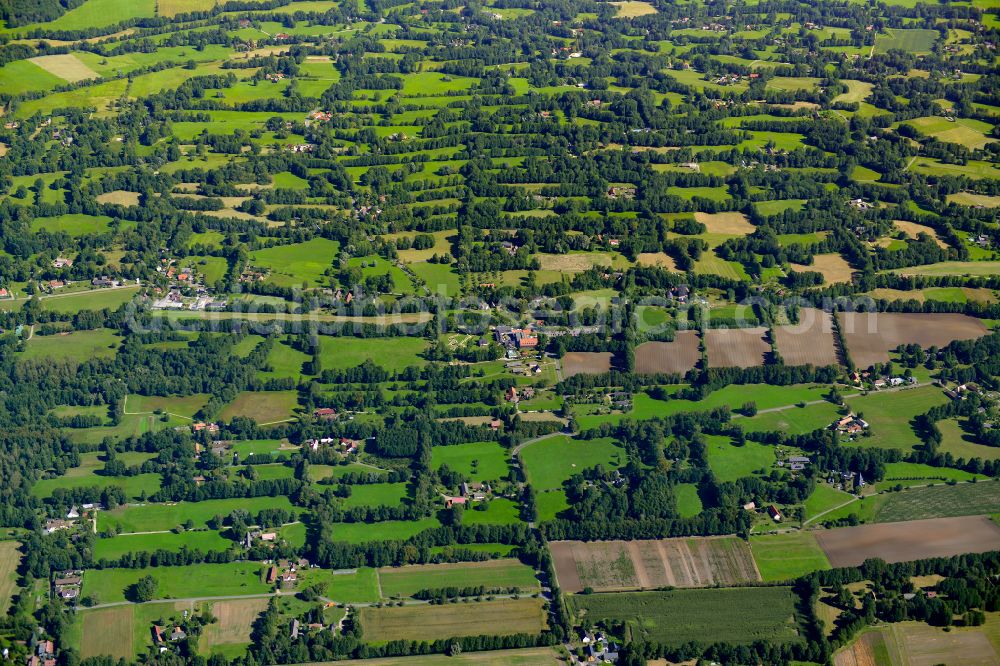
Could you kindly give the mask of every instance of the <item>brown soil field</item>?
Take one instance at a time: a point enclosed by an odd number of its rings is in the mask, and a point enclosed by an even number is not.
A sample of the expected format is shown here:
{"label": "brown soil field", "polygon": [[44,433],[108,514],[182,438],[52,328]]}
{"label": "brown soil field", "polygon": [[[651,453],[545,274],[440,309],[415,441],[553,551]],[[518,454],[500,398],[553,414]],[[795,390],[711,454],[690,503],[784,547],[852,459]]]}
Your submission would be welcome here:
{"label": "brown soil field", "polygon": [[945,557],[965,553],[977,553],[1000,549],[1000,528],[986,516],[969,516],[911,521],[830,529],[816,532],[817,541],[826,554],[833,568],[859,566],[866,558],[879,557],[890,563],[935,557]]}
{"label": "brown soil field", "polygon": [[728,585],[760,581],[760,576],[746,541],[733,537],[710,537],[706,538],[676,538],[657,540],[611,541],[584,542],[576,541],[553,541],[550,546],[560,586],[566,591],[575,593],[589,587],[596,591],[614,591],[658,588],[667,586],[684,587],[705,587],[717,584]]}
{"label": "brown soil field", "polygon": [[834,365],[840,363],[833,328],[832,315],[821,310],[812,308],[800,308],[799,324],[774,327],[773,332],[778,350],[787,365],[810,365],[819,366]]}
{"label": "brown soil field", "polygon": [[946,632],[940,628],[916,623],[908,622],[890,625],[888,633],[891,635],[892,653],[898,653],[899,661],[910,666],[936,666],[940,664],[970,666],[995,666],[1000,664],[1000,659],[986,632],[981,628]]}
{"label": "brown soil field", "polygon": [[562,359],[563,376],[568,378],[578,374],[600,374],[608,372],[611,368],[612,354],[608,352],[567,352]]}
{"label": "brown soil field", "polygon": [[6,155],[8,151],[8,146],[0,141],[0,157],[2,157]]}
{"label": "brown soil field", "polygon": [[125,206],[133,206],[138,205],[140,197],[138,193],[125,190],[116,190],[97,195],[96,199],[99,203],[106,204],[117,204]]}
{"label": "brown soil field", "polygon": [[829,254],[818,254],[813,256],[813,264],[809,265],[795,264],[790,264],[791,270],[798,272],[818,272],[822,274],[826,284],[843,283],[850,283],[852,278],[853,269],[841,255],[836,253]]}
{"label": "brown soil field", "polygon": [[698,335],[696,331],[678,331],[673,342],[646,342],[635,348],[635,356],[636,372],[649,374],[660,373],[674,373],[683,374],[695,367],[700,358]]}
{"label": "brown soil field", "polygon": [[875,363],[883,363],[889,360],[889,352],[902,344],[918,344],[925,348],[932,346],[942,347],[953,341],[978,338],[986,334],[988,330],[981,320],[967,315],[946,313],[846,313],[837,314],[848,352],[857,367],[866,368]]}
{"label": "brown soil field", "polygon": [[212,606],[212,614],[217,618],[217,622],[207,625],[200,639],[200,647],[210,653],[212,648],[219,645],[249,644],[252,627],[253,623],[266,608],[269,600],[265,598],[251,598],[247,599],[217,601]]}
{"label": "brown soil field", "polygon": [[743,368],[764,365],[764,356],[772,349],[764,338],[768,330],[762,327],[737,329],[710,329],[705,331],[705,342],[710,367],[739,367]]}
{"label": "brown soil field", "polygon": [[749,222],[744,214],[738,212],[708,213],[697,212],[694,215],[696,221],[705,225],[708,233],[736,235],[747,235],[753,233],[756,228]]}
{"label": "brown soil field", "polygon": [[839,652],[834,655],[834,666],[882,666],[876,658],[876,653],[885,646],[885,637],[881,631],[877,630],[868,632]]}
{"label": "brown soil field", "polygon": [[133,660],[133,606],[127,605],[88,611],[82,617],[82,638],[79,655],[84,658],[106,655],[127,660]]}
{"label": "brown soil field", "polygon": [[946,248],[949,246],[939,238],[936,231],[931,227],[908,221],[900,220],[894,220],[893,224],[911,238],[916,238],[921,233],[925,233],[933,239],[940,248]]}
{"label": "brown soil field", "polygon": [[359,618],[366,641],[411,640],[432,640],[463,636],[474,636],[490,634],[510,635],[520,633],[539,634],[546,627],[546,615],[542,608],[543,599],[521,598],[468,604],[424,605],[380,608],[364,607],[359,609]]}
{"label": "brown soil field", "polygon": [[641,253],[636,256],[636,264],[640,266],[658,266],[673,271],[677,270],[676,265],[672,257],[663,252],[659,252]]}
{"label": "brown soil field", "polygon": [[549,270],[563,272],[584,272],[596,266],[610,267],[612,263],[611,255],[595,253],[572,253],[570,254],[538,254],[534,256],[539,260],[541,270]]}
{"label": "brown soil field", "polygon": [[71,54],[59,54],[34,57],[28,60],[50,73],[71,83],[90,79],[99,78],[99,75],[84,63]]}

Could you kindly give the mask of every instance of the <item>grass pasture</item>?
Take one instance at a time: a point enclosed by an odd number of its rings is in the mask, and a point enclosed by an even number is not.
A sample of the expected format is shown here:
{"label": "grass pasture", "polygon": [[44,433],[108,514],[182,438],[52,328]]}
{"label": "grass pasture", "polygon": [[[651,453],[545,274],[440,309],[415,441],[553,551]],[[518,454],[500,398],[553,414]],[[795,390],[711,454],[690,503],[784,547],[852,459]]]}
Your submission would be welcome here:
{"label": "grass pasture", "polygon": [[339,251],[339,242],[318,237],[304,242],[285,245],[279,245],[255,251],[250,254],[251,264],[271,271],[268,281],[279,286],[294,286],[311,287],[324,286],[326,282],[324,274],[330,268]]}
{"label": "grass pasture", "polygon": [[498,559],[481,562],[417,565],[379,569],[378,573],[382,594],[388,598],[408,597],[420,591],[450,587],[471,587],[482,586],[488,589],[517,588],[525,592],[537,590],[539,585],[535,572],[529,567],[514,559]]}
{"label": "grass pasture", "polygon": [[563,435],[557,435],[536,442],[524,448],[520,454],[529,481],[536,490],[561,489],[564,481],[586,469],[601,465],[608,469],[623,466],[627,461],[625,451],[610,438],[602,438],[587,440],[579,440]]}
{"label": "grass pasture", "polygon": [[590,623],[601,621],[626,623],[634,636],[665,644],[699,643],[705,645],[718,642],[748,644],[757,641],[788,643],[800,641],[796,606],[797,598],[790,587],[743,587],[700,590],[677,590],[665,592],[645,592],[581,595],[571,596],[571,606]]}
{"label": "grass pasture", "polygon": [[290,511],[294,508],[286,496],[206,500],[199,502],[179,502],[167,504],[151,504],[122,506],[115,509],[98,513],[98,532],[116,530],[123,533],[163,531],[172,529],[190,520],[194,523],[195,527],[204,527],[211,518],[218,515],[227,516],[235,510],[240,509],[254,515],[265,509],[274,508]]}
{"label": "grass pasture", "polygon": [[949,119],[945,117],[935,116],[926,116],[907,121],[907,123],[922,134],[936,138],[940,141],[959,144],[971,149],[982,148],[989,143],[995,141],[988,136],[992,129],[991,125],[983,121],[960,118]]}
{"label": "grass pasture", "polygon": [[621,2],[611,2],[611,4],[617,7],[616,18],[631,18],[658,13],[656,9],[651,3],[639,0],[626,0]]}
{"label": "grass pasture", "polygon": [[68,361],[81,363],[91,358],[113,357],[120,338],[110,329],[95,329],[45,336],[33,336],[27,343],[21,357],[25,360],[47,359]]}
{"label": "grass pasture", "polygon": [[116,560],[124,555],[135,553],[160,551],[179,552],[183,549],[205,552],[223,552],[233,545],[232,541],[224,538],[216,531],[191,531],[178,533],[169,532],[152,534],[123,535],[97,540],[93,550],[94,560]]}
{"label": "grass pasture", "polygon": [[435,446],[432,450],[431,465],[433,469],[438,469],[446,464],[451,470],[459,472],[475,481],[499,480],[507,476],[509,472],[506,452],[498,442],[480,442],[474,443],[455,444],[446,446]]}
{"label": "grass pasture", "polygon": [[262,594],[270,590],[261,577],[261,564],[254,562],[234,562],[223,564],[204,564],[177,566],[154,567],[143,569],[105,569],[88,571],[84,577],[82,594],[95,597],[101,603],[126,601],[125,590],[145,575],[150,575],[158,581],[155,599],[178,599],[211,596],[232,596]]}
{"label": "grass pasture", "polygon": [[369,338],[341,337],[321,336],[320,341],[320,352],[323,369],[345,369],[358,366],[368,360],[390,371],[399,371],[409,367],[425,365],[426,361],[421,356],[427,348],[427,342],[424,338],[410,337]]}
{"label": "grass pasture", "polygon": [[875,49],[878,53],[886,53],[894,48],[916,55],[929,53],[939,36],[938,31],[927,29],[912,29],[886,28],[885,32],[876,36]]}
{"label": "grass pasture", "polygon": [[20,543],[15,541],[1,541],[0,546],[0,612],[6,613],[9,608],[13,596],[17,590],[17,569],[21,560]]}
{"label": "grass pasture", "polygon": [[376,608],[366,607],[359,609],[359,618],[366,640],[374,642],[397,640],[431,640],[480,635],[537,634],[544,629],[546,622],[541,599],[524,598],[520,599],[503,599],[489,602]]}
{"label": "grass pasture", "polygon": [[790,580],[814,571],[830,569],[830,563],[825,553],[819,545],[813,532],[801,531],[769,535],[751,535],[750,540],[750,548],[762,579],[767,582]]}

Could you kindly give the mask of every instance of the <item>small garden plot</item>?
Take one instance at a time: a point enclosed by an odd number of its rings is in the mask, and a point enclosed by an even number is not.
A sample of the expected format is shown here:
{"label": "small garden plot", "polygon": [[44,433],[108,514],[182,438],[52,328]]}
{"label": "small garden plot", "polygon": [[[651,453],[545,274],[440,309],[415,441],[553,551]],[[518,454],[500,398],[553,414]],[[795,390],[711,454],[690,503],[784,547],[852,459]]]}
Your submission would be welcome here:
{"label": "small garden plot", "polygon": [[279,422],[290,420],[293,416],[298,403],[298,396],[296,391],[281,391],[259,392],[243,391],[235,399],[220,412],[218,418],[224,421],[230,421],[235,417],[240,416],[254,419],[259,423],[263,424]]}
{"label": "small garden plot", "polygon": [[234,543],[214,531],[192,531],[177,533],[169,532],[152,534],[122,535],[98,540],[94,545],[93,554],[95,561],[106,560],[114,560],[133,553],[162,551],[179,552],[183,549],[205,552],[221,552],[227,550]]}
{"label": "small garden plot", "polygon": [[546,616],[543,599],[521,598],[467,604],[423,605],[379,608],[365,607],[359,609],[359,619],[366,641],[375,642],[401,640],[434,640],[466,636],[526,634],[539,634],[546,626]]}
{"label": "small garden plot", "polygon": [[837,365],[840,361],[836,348],[831,314],[812,308],[800,308],[799,313],[799,323],[792,325],[776,326],[772,331],[778,351],[787,365],[811,365],[818,366]]}
{"label": "small garden plot", "polygon": [[440,469],[443,465],[447,465],[449,469],[460,473],[474,481],[478,482],[504,479],[509,475],[509,470],[507,461],[508,455],[505,449],[497,442],[476,442],[443,446],[434,446],[432,450],[431,465],[433,469]]}
{"label": "small garden plot", "polygon": [[409,367],[421,367],[427,363],[421,356],[426,350],[428,343],[424,338],[408,337],[364,338],[321,336],[320,341],[321,364],[324,370],[336,370],[356,367],[369,360],[392,372],[397,372]]}
{"label": "small garden plot", "polygon": [[564,377],[568,378],[578,374],[603,374],[611,370],[612,354],[609,352],[567,352],[561,359]]}
{"label": "small garden plot", "polygon": [[35,335],[26,343],[24,352],[19,356],[25,360],[47,359],[52,360],[71,361],[82,363],[93,358],[109,358],[114,356],[120,339],[111,329],[98,329],[72,332],[45,336]]}
{"label": "small garden plot", "polygon": [[889,523],[830,529],[817,532],[815,536],[834,567],[853,567],[861,565],[867,558],[880,558],[890,563],[937,557],[947,557],[964,553],[981,553],[1000,549],[1000,528],[986,516],[959,517]]}
{"label": "small garden plot", "polygon": [[764,581],[771,582],[790,580],[815,571],[827,570],[831,567],[830,562],[817,541],[814,532],[800,531],[769,535],[751,535],[750,540],[750,547],[757,566]]}
{"label": "small garden plot", "polygon": [[272,271],[266,280],[280,286],[306,286],[313,287],[326,286],[329,281],[325,274],[331,267],[339,252],[339,242],[317,237],[302,243],[276,246],[251,252],[249,260],[252,265]]}
{"label": "small garden plot", "polygon": [[729,437],[716,435],[705,435],[707,446],[706,453],[710,467],[717,479],[721,482],[727,482],[750,476],[762,471],[767,474],[773,468],[776,461],[775,451],[772,446],[748,441],[743,446],[737,446]]}
{"label": "small garden plot", "polygon": [[536,442],[522,449],[520,454],[528,480],[536,491],[561,489],[564,481],[586,469],[601,465],[608,469],[622,467],[627,461],[626,451],[609,438],[602,438],[586,440],[575,439],[565,435],[556,435]]}
{"label": "small garden plot", "polygon": [[661,373],[672,373],[683,374],[694,368],[700,359],[699,342],[696,331],[679,331],[672,342],[646,342],[635,348],[635,364],[636,372],[648,374]]}
{"label": "small garden plot", "polygon": [[452,587],[462,588],[483,586],[488,589],[504,589],[515,588],[526,592],[540,589],[540,584],[533,569],[515,559],[498,559],[481,562],[417,565],[401,567],[383,568],[378,570],[382,594],[389,598],[409,597],[423,590],[435,590]]}
{"label": "small garden plot", "polygon": [[771,348],[766,339],[768,330],[762,326],[754,328],[726,329],[709,329],[704,332],[705,342],[709,365],[715,367],[737,367],[746,368],[764,365],[766,355],[770,352]]}
{"label": "small garden plot", "polygon": [[982,320],[962,314],[940,313],[860,313],[846,312],[837,314],[841,332],[845,340],[850,357],[858,368],[867,368],[875,363],[886,363],[889,359],[889,351],[906,344],[918,344],[924,348],[934,346],[943,347],[956,340],[974,339],[985,335],[988,331]]}
{"label": "small garden plot", "polygon": [[158,581],[155,599],[213,596],[229,596],[260,594],[270,591],[270,586],[263,582],[260,563],[234,562],[225,564],[206,564],[154,567],[142,569],[112,569],[88,570],[84,577],[82,595],[95,597],[100,604],[126,601],[126,589],[145,576],[151,576]]}
{"label": "small garden plot", "polygon": [[624,623],[630,628],[633,637],[655,643],[677,645],[692,642],[704,645],[717,643],[746,644],[762,641],[773,643],[801,642],[797,608],[798,598],[790,587],[743,587],[700,590],[679,590],[664,592],[645,592],[581,595],[571,596],[571,604],[590,623]]}
{"label": "small garden plot", "polygon": [[588,588],[597,591],[615,591],[672,587],[702,587],[760,581],[759,575],[746,542],[734,537],[712,537],[708,538],[680,538],[656,540],[612,541],[583,542],[579,541],[554,541],[550,546],[560,587],[566,591],[576,593]]}
{"label": "small garden plot", "polygon": [[813,263],[809,265],[799,264],[790,264],[790,270],[797,272],[817,272],[822,274],[826,284],[847,283],[851,282],[853,270],[846,260],[840,254],[834,253],[828,254],[818,254],[813,256]]}

